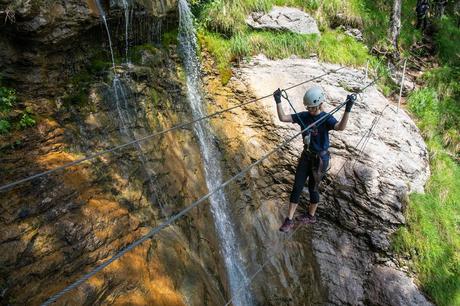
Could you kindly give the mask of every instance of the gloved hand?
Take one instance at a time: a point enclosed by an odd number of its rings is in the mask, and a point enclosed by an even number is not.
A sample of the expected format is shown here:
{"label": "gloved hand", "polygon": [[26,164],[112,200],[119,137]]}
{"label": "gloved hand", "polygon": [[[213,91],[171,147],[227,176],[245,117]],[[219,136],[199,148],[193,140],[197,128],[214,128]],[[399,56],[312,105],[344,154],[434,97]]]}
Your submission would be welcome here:
{"label": "gloved hand", "polygon": [[351,110],[355,101],[356,101],[356,94],[349,94],[351,95],[347,95],[346,103],[345,112],[351,112]]}
{"label": "gloved hand", "polygon": [[281,103],[281,90],[278,88],[273,94],[273,96],[275,100],[275,101],[277,104]]}

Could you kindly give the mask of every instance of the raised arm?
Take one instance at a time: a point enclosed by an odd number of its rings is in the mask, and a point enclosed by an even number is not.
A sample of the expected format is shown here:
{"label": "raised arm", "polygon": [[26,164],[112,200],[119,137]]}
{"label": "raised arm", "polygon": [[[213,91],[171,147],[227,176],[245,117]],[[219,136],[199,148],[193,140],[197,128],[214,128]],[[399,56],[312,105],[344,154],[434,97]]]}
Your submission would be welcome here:
{"label": "raised arm", "polygon": [[277,89],[274,93],[273,95],[276,103],[276,107],[279,120],[283,122],[293,122],[292,116],[289,114],[287,115],[285,114],[281,104],[281,90],[279,89]]}
{"label": "raised arm", "polygon": [[356,95],[354,94],[347,96],[345,111],[343,115],[341,120],[334,126],[334,130],[341,131],[345,130],[347,123],[348,123],[349,115],[350,112],[355,100],[356,100]]}

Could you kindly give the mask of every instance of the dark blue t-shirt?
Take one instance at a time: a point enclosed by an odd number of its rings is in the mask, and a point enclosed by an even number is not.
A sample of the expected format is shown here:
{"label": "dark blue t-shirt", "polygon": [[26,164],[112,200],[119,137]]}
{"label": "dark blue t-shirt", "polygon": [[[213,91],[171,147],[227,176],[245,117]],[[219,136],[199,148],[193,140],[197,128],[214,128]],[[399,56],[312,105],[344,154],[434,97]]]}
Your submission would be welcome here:
{"label": "dark blue t-shirt", "polygon": [[[310,131],[311,133],[310,150],[316,152],[324,151],[328,150],[330,145],[329,140],[329,131],[334,129],[334,127],[338,121],[332,116],[329,116],[324,122],[320,122],[318,126],[313,126]],[[291,114],[294,123],[299,124],[302,130],[314,122],[328,115],[327,113],[323,112],[315,116],[312,115],[308,112],[301,112],[297,114]],[[308,134],[304,132],[302,135],[304,137]],[[305,124],[305,126],[302,125]]]}

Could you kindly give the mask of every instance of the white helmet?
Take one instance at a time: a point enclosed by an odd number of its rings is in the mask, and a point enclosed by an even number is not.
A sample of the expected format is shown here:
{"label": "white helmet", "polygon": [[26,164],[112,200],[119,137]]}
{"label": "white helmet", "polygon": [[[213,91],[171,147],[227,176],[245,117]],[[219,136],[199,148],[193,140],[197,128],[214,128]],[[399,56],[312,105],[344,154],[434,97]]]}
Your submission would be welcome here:
{"label": "white helmet", "polygon": [[303,98],[303,102],[306,107],[316,107],[320,105],[323,102],[324,98],[324,93],[320,86],[314,86],[306,91],[304,96]]}

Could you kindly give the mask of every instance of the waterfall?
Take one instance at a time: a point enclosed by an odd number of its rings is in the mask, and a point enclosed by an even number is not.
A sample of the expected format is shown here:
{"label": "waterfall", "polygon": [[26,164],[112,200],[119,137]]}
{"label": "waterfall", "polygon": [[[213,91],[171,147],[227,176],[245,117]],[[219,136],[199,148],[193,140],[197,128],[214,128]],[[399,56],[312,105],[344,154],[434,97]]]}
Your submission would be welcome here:
{"label": "waterfall", "polygon": [[[113,71],[115,75],[112,84],[112,90],[114,98],[116,110],[118,114],[120,124],[119,125],[120,133],[125,136],[131,141],[136,139],[134,134],[130,127],[136,119],[136,116],[130,114],[128,102],[128,97],[122,81],[115,69],[116,68],[115,63],[111,37],[105,13],[102,6],[98,0],[95,0],[107,32],[112,61]],[[156,189],[154,185],[152,177],[155,174],[148,168],[147,161],[140,143],[136,143],[135,147],[139,155],[139,159],[142,165],[142,169],[145,173],[147,177],[149,200],[152,203],[157,202],[163,215],[166,216],[164,208],[159,198],[156,194]],[[128,48],[128,19],[126,19],[125,31],[126,39],[126,58],[127,60]],[[125,18],[129,12],[129,7],[127,1],[123,0],[123,5],[125,9]]]}
{"label": "waterfall", "polygon": [[113,51],[111,38],[110,33],[107,22],[105,11],[104,11],[102,6],[99,1],[100,0],[97,0],[95,1],[99,11],[101,17],[105,26],[109,42],[109,44],[111,55],[112,63],[114,71],[115,69],[115,62],[114,55]]}
{"label": "waterfall", "polygon": [[[230,294],[234,297],[233,304],[236,306],[245,306],[252,305],[253,303],[247,276],[233,226],[231,222],[230,217],[227,198],[223,190],[219,190],[210,197],[211,210],[214,220],[215,227],[219,238],[221,249],[221,254],[225,263],[230,290]],[[197,48],[196,37],[192,19],[192,15],[186,0],[179,0],[179,16],[180,20],[179,29],[179,42],[180,50],[186,73],[187,97],[191,107],[193,117],[196,119],[205,116],[201,91],[200,72],[200,66],[196,52]],[[214,143],[210,127],[206,121],[200,121],[194,125],[194,129],[199,141],[201,151],[204,162],[204,168],[208,190],[215,190],[223,182],[221,170],[219,163],[219,153]],[[238,290],[241,286],[245,286],[242,290]]]}
{"label": "waterfall", "polygon": [[129,5],[127,0],[122,0],[125,18],[125,57],[126,63],[129,63],[128,53],[129,45],[128,26],[129,28]]}

